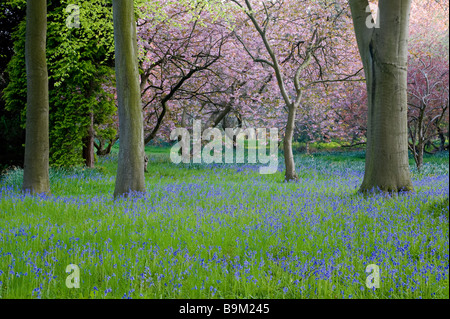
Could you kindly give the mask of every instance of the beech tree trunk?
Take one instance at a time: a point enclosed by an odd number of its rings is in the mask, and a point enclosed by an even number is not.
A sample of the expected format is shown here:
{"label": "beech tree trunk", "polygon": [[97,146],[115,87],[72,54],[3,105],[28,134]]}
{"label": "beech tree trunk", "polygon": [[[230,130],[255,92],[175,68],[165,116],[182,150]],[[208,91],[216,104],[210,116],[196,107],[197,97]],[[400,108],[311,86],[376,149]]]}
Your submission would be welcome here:
{"label": "beech tree trunk", "polygon": [[378,188],[382,191],[393,192],[413,190],[410,174],[408,158],[407,99],[407,70],[409,19],[411,0],[380,0],[378,13],[379,17],[379,28],[368,26],[366,22],[370,13],[366,13],[366,9],[370,3],[366,0],[349,0],[351,9],[357,41],[365,72],[368,95],[368,116],[367,139],[365,173],[364,180],[360,188],[360,192],[366,192]]}
{"label": "beech tree trunk", "polygon": [[48,75],[46,57],[47,10],[47,0],[27,0],[26,17],[26,39],[25,51],[27,79],[27,98],[26,121],[26,135],[24,165],[23,191],[33,194],[50,193],[49,172],[49,108],[48,85]]}
{"label": "beech tree trunk", "polygon": [[134,6],[132,0],[113,0],[113,10],[114,30],[116,61],[116,76],[119,117],[119,140],[120,142],[117,174],[114,195],[115,198],[119,196],[127,196],[132,192],[145,192],[144,166],[144,159],[145,155],[144,148],[143,117],[141,109],[141,99],[138,66],[138,56],[136,30],[136,25],[134,13]]}

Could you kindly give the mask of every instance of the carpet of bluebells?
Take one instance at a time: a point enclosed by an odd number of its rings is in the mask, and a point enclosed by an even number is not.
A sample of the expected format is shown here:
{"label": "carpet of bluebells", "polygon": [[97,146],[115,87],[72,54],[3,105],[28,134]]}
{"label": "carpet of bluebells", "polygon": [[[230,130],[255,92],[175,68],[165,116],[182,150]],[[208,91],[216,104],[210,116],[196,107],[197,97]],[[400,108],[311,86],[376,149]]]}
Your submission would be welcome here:
{"label": "carpet of bluebells", "polygon": [[[0,298],[449,298],[449,226],[448,221],[449,171],[447,154],[446,163],[429,163],[419,172],[411,166],[415,192],[396,195],[376,194],[365,196],[357,193],[364,171],[364,162],[348,156],[338,161],[318,156],[300,156],[296,159],[300,182],[283,184],[283,166],[276,175],[259,175],[257,165],[191,165],[177,166],[160,157],[152,157],[146,174],[147,192],[128,199],[113,200],[115,156],[103,158],[98,165],[101,169],[51,169],[52,196],[31,197],[20,193],[22,170],[10,170],[0,181]],[[74,263],[80,268],[80,289],[66,288],[66,266]],[[366,268],[370,264],[379,265],[380,288],[368,288]]]}

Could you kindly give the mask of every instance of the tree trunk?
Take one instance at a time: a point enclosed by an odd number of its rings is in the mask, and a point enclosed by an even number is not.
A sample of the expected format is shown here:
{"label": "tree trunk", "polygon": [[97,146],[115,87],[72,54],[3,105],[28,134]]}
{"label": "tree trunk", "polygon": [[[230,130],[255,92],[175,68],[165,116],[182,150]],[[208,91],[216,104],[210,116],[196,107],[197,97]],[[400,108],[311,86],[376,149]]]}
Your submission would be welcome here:
{"label": "tree trunk", "polygon": [[306,154],[309,155],[310,155],[310,142],[308,141],[306,141]]}
{"label": "tree trunk", "polygon": [[445,151],[445,136],[441,129],[438,129],[438,134],[440,141],[439,151],[441,152]]}
{"label": "tree trunk", "polygon": [[92,111],[89,115],[90,119],[90,124],[88,130],[88,135],[84,138],[83,149],[83,157],[85,160],[85,165],[90,168],[93,168],[95,165],[94,144],[95,133],[94,128],[94,115]]}
{"label": "tree trunk", "polygon": [[25,57],[26,61],[27,83],[26,135],[24,165],[23,190],[32,194],[50,193],[49,172],[49,108],[48,85],[48,75],[46,57],[47,10],[47,0],[27,0],[26,19],[26,49]]}
{"label": "tree trunk", "polygon": [[119,152],[118,167],[114,195],[115,198],[119,196],[127,196],[132,192],[145,192],[144,165],[144,148],[143,117],[141,109],[141,103],[140,88],[138,66],[138,53],[137,48],[136,27],[133,0],[113,0],[113,9],[114,31],[116,58],[116,75],[119,117],[119,139],[120,143]]}
{"label": "tree trunk", "polygon": [[419,144],[417,146],[417,154],[416,165],[418,170],[420,171],[422,167],[423,163],[424,148],[424,144],[421,143],[423,142],[419,142]]}
{"label": "tree trunk", "polygon": [[295,120],[297,107],[291,105],[288,109],[288,118],[285,133],[283,144],[285,163],[286,168],[285,175],[285,181],[298,181],[298,176],[295,170],[295,163],[293,155],[292,144],[293,137],[295,124]]}
{"label": "tree trunk", "polygon": [[[186,128],[187,124],[187,108],[186,105],[183,109],[183,111],[181,121],[181,126],[182,128]],[[184,150],[183,149],[183,145],[181,136],[182,135],[178,136],[178,142],[180,146],[180,148],[178,153],[180,156],[186,151]]]}
{"label": "tree trunk", "polygon": [[365,172],[364,180],[360,188],[360,192],[366,192],[378,188],[382,191],[393,192],[413,190],[410,174],[408,158],[407,105],[407,85],[408,29],[411,0],[396,1],[388,0],[380,0],[378,13],[380,20],[379,28],[369,28],[366,24],[368,14],[365,9],[369,4],[367,0],[350,0],[351,7],[357,41],[365,72],[368,95],[368,123]]}

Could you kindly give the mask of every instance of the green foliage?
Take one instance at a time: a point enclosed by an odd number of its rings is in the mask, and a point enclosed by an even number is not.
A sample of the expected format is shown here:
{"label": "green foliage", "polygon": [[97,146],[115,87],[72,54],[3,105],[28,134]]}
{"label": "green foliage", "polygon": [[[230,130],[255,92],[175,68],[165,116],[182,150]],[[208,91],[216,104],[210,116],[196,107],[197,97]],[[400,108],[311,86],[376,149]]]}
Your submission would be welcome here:
{"label": "green foliage", "polygon": [[[13,165],[23,165],[24,153],[25,132],[21,124],[21,112],[11,112],[6,109],[6,102],[4,96],[3,91],[7,86],[9,82],[9,77],[7,71],[7,67],[14,53],[14,40],[12,35],[19,26],[25,15],[24,9],[12,8],[8,3],[2,2],[0,5],[0,32],[0,63],[0,145],[2,145],[2,151],[0,154],[0,170]],[[24,88],[20,87],[17,89],[21,90]]]}
{"label": "green foliage", "polygon": [[[48,14],[48,56],[49,64],[54,67],[51,77],[55,82],[55,86],[60,86],[65,81],[70,81],[84,86],[89,85],[90,77],[94,75],[101,75],[108,72],[103,68],[113,66],[114,50],[112,7],[110,1],[106,0],[86,0],[82,1],[64,0],[59,0],[60,4]],[[71,4],[78,5],[80,10],[80,28],[71,27],[67,27],[66,23],[70,17],[66,9]]]}
{"label": "green foliage", "polygon": [[21,125],[24,129],[25,125],[25,118],[26,110],[25,108],[27,92],[27,84],[25,58],[25,34],[26,24],[24,20],[20,24],[17,30],[12,37],[14,41],[14,51],[15,53],[8,65],[6,71],[9,75],[10,81],[9,85],[4,89],[4,98],[6,102],[6,108],[8,111],[20,113]]}
{"label": "green foliage", "polygon": [[[83,163],[82,151],[83,147],[83,140],[89,132],[90,120],[89,114],[94,113],[94,127],[98,137],[108,137],[115,136],[116,132],[112,126],[113,116],[116,112],[114,97],[108,88],[114,86],[114,39],[112,15],[112,8],[109,0],[85,0],[81,1],[61,0],[59,1],[50,1],[48,9],[47,54],[49,78],[50,124],[50,162],[52,166],[75,166]],[[15,44],[15,54],[7,67],[11,81],[5,91],[5,97],[8,110],[21,113],[22,126],[25,126],[26,88],[25,50],[25,20],[14,34]],[[70,15],[65,9],[71,4],[77,4],[80,9],[80,28],[69,28],[66,23]],[[20,1],[11,1],[16,5],[25,5]]]}
{"label": "green foliage", "polygon": [[[61,93],[57,95],[52,95],[51,104],[55,110],[52,114],[55,125],[51,134],[51,163],[55,166],[72,166],[81,164],[83,160],[82,155],[83,139],[87,134],[90,123],[89,114],[94,112],[94,122],[97,127],[111,123],[112,116],[115,112],[115,103],[112,95],[105,91],[104,85],[111,82],[114,51],[112,12],[110,1],[104,0],[95,1],[63,1],[49,16],[49,33],[56,35],[49,38],[48,48],[49,64],[55,68],[50,77],[54,84],[54,90]],[[66,23],[69,15],[66,11],[68,4],[76,4],[80,6],[80,28],[67,28]],[[114,130],[110,129],[109,135],[115,134]]]}

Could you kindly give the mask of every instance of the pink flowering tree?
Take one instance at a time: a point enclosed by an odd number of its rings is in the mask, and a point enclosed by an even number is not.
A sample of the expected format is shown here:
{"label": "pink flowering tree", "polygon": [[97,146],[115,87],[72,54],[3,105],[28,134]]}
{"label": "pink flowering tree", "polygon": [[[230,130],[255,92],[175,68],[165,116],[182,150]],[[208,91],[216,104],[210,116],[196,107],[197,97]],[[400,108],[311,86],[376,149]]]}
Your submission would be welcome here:
{"label": "pink flowering tree", "polygon": [[324,91],[311,89],[315,85],[343,81],[343,77],[347,79],[358,74],[359,70],[349,74],[342,75],[342,66],[349,66],[345,59],[351,55],[346,54],[345,37],[350,34],[351,21],[347,13],[348,9],[346,1],[336,1],[331,4],[292,1],[274,2],[268,1],[232,0],[248,19],[242,23],[254,27],[251,31],[243,28],[235,35],[245,51],[254,62],[260,64],[267,73],[272,73],[278,87],[279,101],[277,106],[278,118],[284,118],[284,133],[283,146],[286,170],[285,175],[285,181],[299,180],[296,173],[292,147],[293,136],[298,124],[297,119],[303,120],[302,124],[313,139],[312,131],[320,129],[320,125],[313,123],[326,123],[318,117],[328,112],[325,108],[321,111],[321,107],[327,107],[324,101]]}
{"label": "pink flowering tree", "polygon": [[[409,148],[419,170],[423,164],[423,155],[428,144],[431,152],[447,149],[445,134],[448,135],[449,113],[448,109],[449,101],[449,65],[448,42],[448,3],[440,3],[433,1],[423,1],[414,5],[411,16],[411,36],[409,52],[410,56],[409,62],[408,83],[408,116]],[[432,143],[436,140],[440,141],[438,148]]]}

